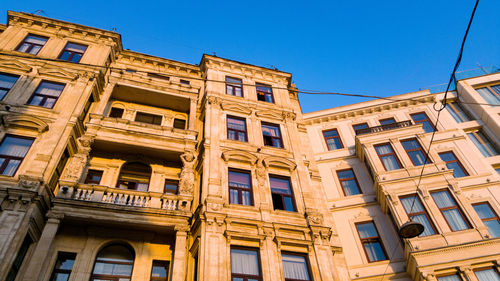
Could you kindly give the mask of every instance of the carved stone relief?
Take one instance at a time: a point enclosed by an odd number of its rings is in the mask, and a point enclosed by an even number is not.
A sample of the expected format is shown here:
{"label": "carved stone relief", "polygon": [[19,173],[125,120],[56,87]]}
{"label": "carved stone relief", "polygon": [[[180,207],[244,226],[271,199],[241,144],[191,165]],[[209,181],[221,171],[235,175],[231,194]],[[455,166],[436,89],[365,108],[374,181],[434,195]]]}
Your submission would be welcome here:
{"label": "carved stone relief", "polygon": [[193,193],[193,187],[195,179],[194,174],[194,166],[197,158],[194,152],[188,151],[181,155],[181,160],[183,163],[183,167],[180,176],[179,188],[180,194],[187,194],[189,195]]}

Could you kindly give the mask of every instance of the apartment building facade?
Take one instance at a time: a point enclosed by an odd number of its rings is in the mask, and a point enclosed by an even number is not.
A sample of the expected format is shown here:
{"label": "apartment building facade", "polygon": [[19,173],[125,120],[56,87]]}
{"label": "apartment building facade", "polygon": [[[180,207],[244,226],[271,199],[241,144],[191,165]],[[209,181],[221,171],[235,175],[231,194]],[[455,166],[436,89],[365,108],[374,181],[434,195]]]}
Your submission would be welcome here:
{"label": "apartment building facade", "polygon": [[[296,88],[291,82],[291,74],[204,54],[198,66],[123,49],[118,33],[28,14],[8,11],[8,24],[0,26],[0,112],[2,120],[0,151],[0,280],[280,280],[435,279],[456,277],[469,281],[489,281],[498,276],[498,210],[499,162],[497,146],[500,133],[498,108],[482,104],[498,102],[498,74],[459,81],[458,92],[464,104],[448,105],[435,129],[431,124],[436,117],[431,105],[441,100],[443,95],[421,92],[395,97],[412,101],[389,102],[374,101],[302,115]],[[400,240],[396,229],[410,217],[428,226],[422,237]],[[431,154],[421,158],[430,137],[429,128],[437,130]],[[428,161],[421,184],[416,188],[422,161]],[[365,123],[355,131],[349,126]]]}

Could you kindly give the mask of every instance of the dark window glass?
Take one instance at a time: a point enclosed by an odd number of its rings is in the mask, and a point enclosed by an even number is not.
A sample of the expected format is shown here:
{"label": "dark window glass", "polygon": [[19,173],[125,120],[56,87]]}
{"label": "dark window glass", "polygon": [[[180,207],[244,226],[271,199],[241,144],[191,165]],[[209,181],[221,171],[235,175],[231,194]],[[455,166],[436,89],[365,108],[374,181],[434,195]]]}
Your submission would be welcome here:
{"label": "dark window glass", "polygon": [[500,168],[495,168],[495,170],[500,176]]}
{"label": "dark window glass", "polygon": [[180,119],[174,118],[174,120],[173,127],[179,129],[185,129],[186,127],[186,120],[182,119]]}
{"label": "dark window glass", "polygon": [[17,47],[16,51],[27,53],[34,55],[37,55],[38,53],[45,44],[49,38],[41,36],[33,35],[29,34],[31,35],[26,36],[26,37],[21,44]]}
{"label": "dark window glass", "polygon": [[437,234],[434,226],[430,219],[428,214],[426,210],[423,206],[418,196],[414,195],[410,195],[408,196],[400,197],[400,200],[410,220],[421,223],[424,227],[424,230],[420,237],[432,235]]}
{"label": "dark window glass", "polygon": [[354,173],[352,169],[345,169],[347,170],[343,170],[337,171],[337,175],[339,179],[341,185],[345,196],[349,196],[359,194],[361,194],[360,188]]}
{"label": "dark window glass", "polygon": [[374,146],[377,153],[384,167],[387,171],[399,169],[402,167],[392,147],[389,143],[385,143],[387,144],[382,144],[376,145]]}
{"label": "dark window glass", "polygon": [[0,100],[2,100],[10,90],[16,82],[19,77],[20,76],[15,75],[0,73]]}
{"label": "dark window glass", "polygon": [[161,125],[162,120],[162,116],[160,115],[148,114],[150,113],[137,112],[135,117],[135,121],[145,123],[157,125]]}
{"label": "dark window glass", "polygon": [[0,145],[0,174],[7,176],[13,176],[16,172],[27,153],[33,143],[33,139],[11,135],[5,136]]}
{"label": "dark window glass", "polygon": [[167,281],[168,279],[169,262],[168,261],[164,261],[154,260],[153,262],[151,276],[151,281]]}
{"label": "dark window glass", "polygon": [[59,56],[59,59],[62,60],[77,63],[80,61],[87,48],[87,46],[79,44],[68,42],[63,50]]}
{"label": "dark window glass", "polygon": [[147,192],[151,175],[151,166],[138,162],[126,162],[122,167],[120,172],[119,179],[117,185],[118,188],[135,190]]}
{"label": "dark window glass", "polygon": [[291,188],[290,179],[285,177],[269,176],[270,183],[272,195],[274,210],[281,210],[292,211],[292,212],[296,211],[295,202],[293,192]]}
{"label": "dark window glass", "polygon": [[272,124],[266,123],[262,123],[262,130],[264,141],[264,145],[267,146],[271,146],[279,148],[283,148],[283,145],[279,125]]}
{"label": "dark window glass", "polygon": [[242,80],[237,78],[227,77],[227,75],[225,79],[226,85],[226,94],[236,96],[243,97],[243,93]]}
{"label": "dark window glass", "polygon": [[308,260],[306,255],[291,253],[282,253],[282,259],[284,276],[286,281],[312,280],[310,276],[310,272]]}
{"label": "dark window glass", "polygon": [[237,204],[250,206],[253,205],[253,199],[251,182],[250,173],[245,171],[229,170],[228,178],[229,194],[231,204]]}
{"label": "dark window glass", "polygon": [[[163,80],[169,81],[170,79],[169,77],[161,74],[153,73],[147,73],[148,76],[151,77]],[[137,71],[128,69],[125,71],[134,73]]]}
{"label": "dark window glass", "polygon": [[27,234],[17,253],[17,254],[5,280],[8,281],[14,281],[22,265],[30,246],[33,242],[29,235]]}
{"label": "dark window glass", "polygon": [[85,184],[100,184],[100,183],[102,177],[103,171],[99,170],[95,170],[89,169],[85,180]]}
{"label": "dark window glass", "polygon": [[448,224],[452,231],[456,231],[468,229],[470,228],[469,224],[466,220],[462,212],[458,207],[456,201],[451,195],[448,190],[441,190],[443,191],[432,192],[431,194],[435,202]]}
{"label": "dark window glass", "polygon": [[369,262],[373,262],[387,259],[387,257],[383,246],[377,230],[374,224],[371,220],[370,222],[359,223],[355,224],[360,238],[363,245],[364,250]]}
{"label": "dark window glass", "polygon": [[49,182],[49,185],[52,191],[55,189],[62,174],[64,170],[65,166],[69,159],[70,155],[67,147],[66,147],[57,165],[53,175],[52,176]]}
{"label": "dark window glass", "polygon": [[454,118],[457,123],[460,123],[472,120],[472,118],[468,112],[459,104],[461,103],[454,102],[450,102],[452,103],[448,103],[446,107],[451,116]]}
{"label": "dark window glass", "polygon": [[122,245],[113,244],[104,248],[99,252],[95,261],[93,270],[92,272],[91,281],[102,281],[106,280],[115,281],[130,281],[134,260],[134,254],[129,248]]}
{"label": "dark window glass", "polygon": [[124,109],[120,108],[112,107],[109,114],[109,117],[116,118],[122,118],[124,111]]}
{"label": "dark window glass", "polygon": [[410,139],[401,141],[403,147],[407,153],[412,162],[415,166],[418,166],[430,163],[431,162],[426,155],[425,151],[423,149],[417,140],[418,139]]}
{"label": "dark window glass", "polygon": [[485,202],[486,203],[482,203],[474,204],[473,206],[476,212],[483,222],[488,228],[490,234],[492,238],[500,237],[500,219],[496,213],[494,212],[489,203]]}
{"label": "dark window glass", "polygon": [[369,128],[368,124],[366,123],[361,123],[359,124],[355,124],[354,123],[353,128],[356,134],[358,134],[358,132],[356,131]]}
{"label": "dark window glass", "polygon": [[166,193],[177,194],[178,190],[179,181],[178,180],[174,180],[166,179],[165,182],[164,189],[164,193]]}
{"label": "dark window glass", "polygon": [[260,258],[258,250],[259,249],[241,248],[231,247],[231,281],[258,281],[262,280],[261,272],[260,267]]}
{"label": "dark window glass", "polygon": [[323,135],[328,147],[328,150],[334,150],[343,148],[343,145],[338,132],[337,129],[333,129],[331,130],[323,131]]}
{"label": "dark window glass", "polygon": [[381,126],[382,125],[387,125],[396,123],[395,119],[391,117],[392,118],[388,118],[379,120]]}
{"label": "dark window glass", "polygon": [[436,130],[433,124],[427,115],[423,112],[419,113],[411,114],[411,118],[412,118],[415,124],[423,124],[423,128],[426,133],[432,132]]}
{"label": "dark window glass", "polygon": [[257,83],[256,84],[257,98],[259,101],[263,101],[271,103],[274,103],[274,99],[271,86],[263,84]]}
{"label": "dark window glass", "polygon": [[489,86],[481,88],[475,89],[486,102],[487,103],[493,105],[500,105],[500,85],[491,85],[493,86]]}
{"label": "dark window glass", "polygon": [[498,271],[493,268],[486,268],[484,269],[474,270],[474,272],[476,276],[479,281],[500,281],[500,276],[498,272]]}
{"label": "dark window glass", "polygon": [[186,85],[190,85],[190,81],[186,80],[180,79],[180,83]]}
{"label": "dark window glass", "polygon": [[27,104],[32,105],[40,106],[48,108],[53,108],[56,102],[63,90],[65,86],[64,84],[57,83],[46,81],[42,81],[38,87],[29,100]]}
{"label": "dark window glass", "polygon": [[55,266],[50,280],[53,281],[68,281],[71,274],[74,263],[76,257],[76,253],[73,253],[59,252]]}
{"label": "dark window glass", "polygon": [[453,170],[453,176],[456,178],[468,176],[467,172],[459,161],[456,157],[452,151],[448,152],[439,153],[439,155],[442,161],[446,162],[446,167],[451,170]]}
{"label": "dark window glass", "polygon": [[241,141],[246,142],[247,140],[247,136],[246,121],[244,118],[240,118],[228,116],[227,119],[227,138],[233,140]]}
{"label": "dark window glass", "polygon": [[470,139],[483,155],[485,157],[489,157],[494,156],[499,154],[499,153],[496,147],[490,140],[483,132],[482,130],[478,130],[476,131],[472,131],[467,133],[467,134]]}

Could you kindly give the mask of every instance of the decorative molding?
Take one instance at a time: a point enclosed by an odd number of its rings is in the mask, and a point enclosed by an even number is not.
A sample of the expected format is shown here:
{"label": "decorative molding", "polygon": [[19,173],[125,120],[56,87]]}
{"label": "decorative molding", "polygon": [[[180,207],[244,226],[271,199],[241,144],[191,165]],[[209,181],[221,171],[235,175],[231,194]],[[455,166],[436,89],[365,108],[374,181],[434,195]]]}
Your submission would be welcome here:
{"label": "decorative molding", "polygon": [[36,131],[40,133],[47,131],[49,127],[47,123],[41,119],[37,117],[28,115],[20,114],[10,114],[4,115],[2,117],[4,125],[8,128],[11,127],[17,127]]}
{"label": "decorative molding", "polygon": [[229,151],[224,151],[221,156],[225,162],[233,161],[246,162],[252,164],[252,165],[257,162],[257,157],[254,155],[246,151],[240,150],[227,150]]}
{"label": "decorative molding", "polygon": [[283,116],[284,113],[280,113],[279,111],[271,110],[258,110],[260,111],[256,111],[255,114],[257,117],[264,118],[275,119],[279,120],[283,120],[284,117]]}
{"label": "decorative molding", "polygon": [[294,162],[286,158],[274,156],[270,156],[272,157],[267,157],[263,159],[263,162],[266,167],[271,167],[271,166],[275,167],[288,169],[291,171],[295,170],[297,166]]}
{"label": "decorative molding", "polygon": [[3,67],[12,69],[20,71],[27,73],[31,72],[34,69],[20,60],[16,58],[12,58],[0,57],[0,65]]}
{"label": "decorative molding", "polygon": [[221,106],[223,110],[231,111],[244,114],[247,115],[251,115],[252,111],[248,106],[244,106],[240,104],[239,104],[223,102],[222,101]]}

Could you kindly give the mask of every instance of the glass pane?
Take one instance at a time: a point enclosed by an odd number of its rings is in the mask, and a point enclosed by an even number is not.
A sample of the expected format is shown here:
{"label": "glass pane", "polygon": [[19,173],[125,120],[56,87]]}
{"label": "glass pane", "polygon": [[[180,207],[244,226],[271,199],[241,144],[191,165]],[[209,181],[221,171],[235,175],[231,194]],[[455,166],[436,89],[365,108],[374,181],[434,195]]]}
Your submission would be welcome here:
{"label": "glass pane", "polygon": [[228,77],[225,78],[227,79],[225,79],[227,83],[236,84],[242,84],[242,80],[240,79]]}
{"label": "glass pane", "polygon": [[452,230],[452,231],[456,231],[468,229],[468,226],[464,219],[461,215],[459,211],[456,209],[451,209],[449,210],[443,210],[443,214],[449,225]]}
{"label": "glass pane", "polygon": [[229,128],[241,131],[246,131],[246,124],[245,120],[238,119],[229,117],[227,119],[227,124],[228,128]]}
{"label": "glass pane", "polygon": [[41,46],[36,45],[34,46],[33,47],[29,53],[35,55],[38,53],[41,48]]}
{"label": "glass pane", "polygon": [[393,118],[387,118],[389,119],[384,119],[379,121],[381,125],[386,125],[393,124],[395,123],[395,119]]}
{"label": "glass pane", "polygon": [[2,74],[0,72],[0,88],[9,89],[13,86],[19,77],[18,76]]}
{"label": "glass pane", "polygon": [[250,174],[242,172],[230,171],[229,172],[228,176],[229,178],[229,185],[231,186],[245,188],[250,188]]}
{"label": "glass pane", "polygon": [[280,178],[270,177],[270,181],[271,191],[274,192],[291,195],[291,192],[289,180],[287,179]]}
{"label": "glass pane", "polygon": [[424,164],[426,161],[426,160],[425,156],[423,152],[419,150],[420,151],[412,151],[408,153],[410,158],[411,158],[415,166],[419,166]]}
{"label": "glass pane", "polygon": [[461,281],[461,279],[456,275],[448,275],[450,276],[437,277],[438,281]]}
{"label": "glass pane", "polygon": [[44,103],[43,101],[43,104],[40,105],[47,108],[53,108],[55,104],[56,100],[56,99],[51,98],[46,98]]}
{"label": "glass pane", "polygon": [[435,233],[426,215],[422,214],[420,215],[410,216],[410,219],[416,222],[417,222],[421,223],[424,227],[424,231],[418,236],[421,237],[430,235],[434,235]]}
{"label": "glass pane", "polygon": [[386,260],[386,257],[382,248],[381,244],[378,242],[371,242],[367,243],[364,243],[364,246],[369,259],[369,260],[373,262],[373,261]]}
{"label": "glass pane", "polygon": [[349,169],[349,170],[338,171],[337,174],[340,180],[341,179],[350,178],[354,178],[354,175],[353,170]]}
{"label": "glass pane", "polygon": [[283,269],[285,277],[286,278],[298,280],[310,280],[306,258],[303,256],[284,254],[282,254]]}
{"label": "glass pane", "polygon": [[357,195],[355,194],[360,194],[360,192],[356,181],[354,180],[346,180],[341,182],[346,196]]}
{"label": "glass pane", "polygon": [[434,200],[439,208],[441,208],[452,207],[456,205],[455,202],[447,190],[444,190],[442,191],[431,193]]}
{"label": "glass pane", "polygon": [[67,281],[69,278],[69,274],[67,273],[55,273],[53,278],[50,280],[55,281]]}
{"label": "glass pane", "polygon": [[480,95],[488,104],[499,105],[500,103],[500,96],[498,92],[497,95],[496,95],[489,90],[489,89],[485,87],[485,88],[476,89],[476,90]]}
{"label": "glass pane", "polygon": [[65,50],[76,52],[84,53],[87,48],[87,46],[79,44],[73,43],[67,43]]}
{"label": "glass pane", "polygon": [[263,135],[276,137],[280,137],[280,131],[278,126],[274,125],[267,125],[263,124],[262,127],[262,129]]}
{"label": "glass pane", "polygon": [[393,170],[400,169],[400,166],[396,159],[393,155],[389,155],[387,156],[382,156],[381,159],[384,165],[384,166],[388,171]]}
{"label": "glass pane", "polygon": [[0,146],[0,154],[5,155],[17,157],[25,157],[30,147],[34,140],[30,139],[20,138],[12,136],[6,136]]}
{"label": "glass pane", "polygon": [[359,234],[361,238],[378,237],[378,234],[373,222],[366,222],[368,223],[364,223],[356,224],[357,229]]}
{"label": "glass pane", "polygon": [[230,194],[230,203],[233,204],[239,204],[238,190],[232,189],[229,190]]}
{"label": "glass pane", "polygon": [[232,248],[231,251],[231,273],[247,274],[252,275],[259,276],[259,271],[258,256],[257,251],[253,250],[236,249]]}
{"label": "glass pane", "polygon": [[447,163],[446,165],[449,170],[453,169],[453,176],[456,178],[464,177],[467,176],[467,175],[460,165],[456,162],[451,162],[453,163]]}
{"label": "glass pane", "polygon": [[8,91],[3,89],[0,89],[0,100],[2,100],[5,96]]}
{"label": "glass pane", "polygon": [[424,210],[424,209],[420,202],[420,201],[416,196],[413,196],[409,197],[401,198],[400,200],[407,214],[408,214],[425,211]]}
{"label": "glass pane", "polygon": [[241,191],[242,196],[242,200],[241,204],[244,205],[250,206],[251,204],[251,196],[249,191]]}
{"label": "glass pane", "polygon": [[492,218],[496,217],[492,210],[491,209],[488,204],[476,204],[478,205],[473,205],[473,207],[478,215],[481,219]]}
{"label": "glass pane", "polygon": [[291,197],[285,196],[283,197],[285,204],[285,210],[288,211],[293,211],[291,212],[295,211],[293,204],[293,201]]}
{"label": "glass pane", "polygon": [[74,53],[72,59],[71,57],[71,62],[75,62],[75,63],[79,62],[82,56],[82,54],[76,53]]}
{"label": "glass pane", "polygon": [[65,86],[64,84],[55,83],[46,81],[42,81],[37,89],[35,93],[54,97],[59,97]]}
{"label": "glass pane", "polygon": [[37,44],[42,45],[44,45],[47,40],[47,38],[34,36],[32,35],[30,35],[26,37],[25,42]]}
{"label": "glass pane", "polygon": [[327,142],[329,150],[341,149],[342,147],[341,143],[339,138],[331,138],[327,139]]}
{"label": "glass pane", "polygon": [[18,49],[17,50],[17,51],[22,52],[27,52],[28,48],[29,48],[30,44],[24,43],[21,45],[20,45]]}
{"label": "glass pane", "polygon": [[69,58],[71,53],[67,51],[65,51],[60,55],[59,59],[67,61]]}
{"label": "glass pane", "polygon": [[10,160],[7,165],[2,174],[8,176],[13,176],[15,173],[21,162],[20,160],[16,160],[10,159]]}
{"label": "glass pane", "polygon": [[333,137],[338,136],[338,131],[336,130],[328,130],[330,131],[324,131],[324,133],[323,131],[324,137],[328,138],[329,137]]}
{"label": "glass pane", "polygon": [[500,222],[497,220],[492,220],[488,221],[484,221],[484,223],[488,228],[490,234],[492,238],[499,237],[500,237]]}
{"label": "glass pane", "polygon": [[500,281],[500,277],[498,273],[492,268],[488,269],[480,270],[474,272],[479,281]]}

